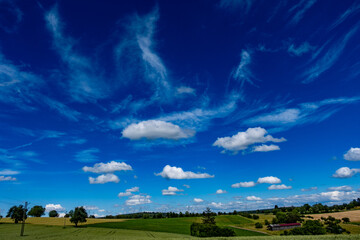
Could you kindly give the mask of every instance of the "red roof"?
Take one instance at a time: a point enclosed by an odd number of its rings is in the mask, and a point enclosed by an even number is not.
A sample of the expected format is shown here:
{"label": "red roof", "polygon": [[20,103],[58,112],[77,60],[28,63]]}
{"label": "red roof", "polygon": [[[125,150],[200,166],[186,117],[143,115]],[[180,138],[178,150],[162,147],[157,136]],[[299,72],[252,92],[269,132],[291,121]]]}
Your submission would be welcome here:
{"label": "red roof", "polygon": [[279,224],[279,226],[299,226],[302,224],[298,223],[289,223],[285,224]]}

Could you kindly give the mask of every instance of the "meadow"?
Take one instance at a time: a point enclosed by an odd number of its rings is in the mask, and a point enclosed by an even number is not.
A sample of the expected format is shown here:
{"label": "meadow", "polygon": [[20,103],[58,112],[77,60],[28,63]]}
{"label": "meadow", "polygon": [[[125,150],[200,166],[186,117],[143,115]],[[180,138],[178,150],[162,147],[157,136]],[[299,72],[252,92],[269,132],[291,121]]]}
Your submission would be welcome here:
{"label": "meadow", "polygon": [[[190,234],[190,226],[192,222],[201,222],[201,217],[168,218],[156,219],[87,219],[87,222],[79,225],[76,229],[69,219],[41,217],[41,218],[30,217],[26,221],[25,234],[27,239],[125,239],[151,239],[155,238],[164,239],[194,239]],[[259,214],[259,219],[255,220],[236,215],[224,215],[216,216],[216,222],[218,226],[232,228],[235,232],[237,236],[230,239],[240,239],[244,240],[257,239],[293,239],[298,240],[307,239],[311,240],[324,239],[360,239],[360,226],[355,224],[340,224],[353,234],[314,236],[278,236],[283,231],[268,231],[265,226],[260,229],[256,229],[254,225],[257,222],[264,223],[265,220],[271,221],[273,214]],[[8,218],[0,219],[0,240],[7,239],[15,239],[19,238],[21,224],[14,224],[12,220]],[[65,219],[65,228],[63,228],[64,224]]]}
{"label": "meadow", "polygon": [[[25,239],[29,240],[38,239],[61,240],[73,240],[77,239],[98,240],[109,240],[126,239],[133,240],[164,239],[173,239],[177,240],[186,239],[198,239],[190,236],[179,234],[168,233],[148,231],[131,230],[121,229],[78,227],[80,228],[68,227],[64,228],[57,226],[26,224],[25,237],[19,237],[20,228],[20,224],[8,224],[4,223],[0,225],[0,240]],[[341,240],[360,239],[360,235],[325,235],[323,236],[253,236],[233,237],[227,239],[239,240],[287,240],[285,239],[294,240]],[[227,238],[200,238],[203,239],[225,239]]]}

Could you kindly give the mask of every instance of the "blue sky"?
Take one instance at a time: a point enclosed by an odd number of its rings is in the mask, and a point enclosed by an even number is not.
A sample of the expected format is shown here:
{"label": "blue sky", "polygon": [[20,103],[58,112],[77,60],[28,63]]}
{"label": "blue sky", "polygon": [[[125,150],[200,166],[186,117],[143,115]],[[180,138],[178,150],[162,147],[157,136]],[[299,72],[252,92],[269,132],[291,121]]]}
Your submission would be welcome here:
{"label": "blue sky", "polygon": [[249,0],[193,1],[89,1],[85,3],[80,1],[13,1],[1,0],[0,5],[0,208],[3,213],[11,206],[26,201],[64,212],[81,205],[98,216],[139,211],[201,211],[208,206],[217,211],[243,210],[321,202],[328,204],[347,202],[360,196],[359,186],[360,160],[360,93],[360,46],[360,1],[271,1]]}

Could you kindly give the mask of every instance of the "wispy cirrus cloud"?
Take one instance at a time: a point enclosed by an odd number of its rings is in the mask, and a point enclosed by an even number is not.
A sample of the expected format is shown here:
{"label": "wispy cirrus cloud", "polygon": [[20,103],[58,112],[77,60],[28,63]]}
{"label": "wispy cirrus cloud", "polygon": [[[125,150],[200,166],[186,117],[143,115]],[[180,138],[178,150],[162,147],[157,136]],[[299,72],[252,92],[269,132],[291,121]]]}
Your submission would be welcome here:
{"label": "wispy cirrus cloud", "polygon": [[[118,65],[122,72],[121,74],[130,77],[141,76],[153,87],[155,92],[151,97],[154,100],[160,101],[167,99],[171,99],[173,90],[172,84],[169,80],[168,75],[168,71],[163,61],[160,56],[155,50],[156,41],[155,41],[154,36],[156,29],[156,25],[159,18],[159,11],[158,6],[155,6],[153,10],[149,13],[141,16],[137,14],[134,14],[127,19],[126,31],[126,35],[122,37],[122,41],[117,46],[115,50],[115,55],[118,62]],[[163,99],[159,99],[161,95]]]}
{"label": "wispy cirrus cloud", "polygon": [[6,32],[9,33],[14,33],[17,29],[20,22],[22,21],[23,17],[23,13],[18,6],[17,6],[15,1],[7,0],[3,0],[1,1],[0,2],[0,28]]}
{"label": "wispy cirrus cloud", "polygon": [[95,148],[91,148],[89,149],[83,150],[76,153],[75,156],[75,160],[79,162],[94,162],[98,160],[98,156],[94,154],[98,154],[100,151],[99,149]]}
{"label": "wispy cirrus cloud", "polygon": [[287,50],[290,55],[299,56],[301,56],[307,53],[316,49],[317,48],[311,45],[307,42],[303,42],[303,43],[297,46],[293,43],[288,46]]}
{"label": "wispy cirrus cloud", "polygon": [[303,78],[302,83],[306,84],[311,82],[318,78],[319,76],[331,68],[336,63],[343,52],[348,42],[357,31],[359,26],[355,26],[342,38],[337,41],[332,45],[329,48],[322,56],[317,58],[316,60],[312,61],[309,63],[310,67],[303,72],[302,76]]}
{"label": "wispy cirrus cloud", "polygon": [[254,85],[254,82],[255,78],[251,70],[249,65],[251,64],[252,60],[251,56],[251,52],[247,50],[243,50],[241,53],[241,60],[238,66],[233,70],[231,74],[232,78],[240,82],[242,88],[246,82],[247,82],[253,85]]}
{"label": "wispy cirrus cloud", "polygon": [[99,72],[94,72],[95,66],[89,58],[81,55],[76,51],[76,45],[75,40],[70,37],[64,35],[64,31],[65,23],[61,21],[59,16],[58,7],[54,6],[50,11],[46,12],[45,19],[47,27],[53,38],[53,44],[55,51],[60,55],[61,59],[67,66],[67,74],[70,80],[69,80],[67,89],[70,97],[72,97],[75,101],[84,102],[93,102],[99,99],[105,98],[109,94],[109,90],[105,83],[102,80]]}
{"label": "wispy cirrus cloud", "polygon": [[260,114],[244,121],[244,123],[252,126],[259,125],[277,127],[277,130],[283,130],[299,125],[310,123],[323,121],[331,116],[338,111],[342,109],[345,105],[358,103],[360,101],[360,97],[345,97],[341,98],[335,98],[325,99],[320,101],[314,102],[307,102],[298,104],[296,107],[283,108],[277,109],[273,111],[268,113]]}
{"label": "wispy cirrus cloud", "polygon": [[306,13],[317,1],[318,0],[301,0],[301,1],[289,9],[289,14],[293,15],[292,16],[289,22],[290,24],[294,25],[298,23],[303,18]]}
{"label": "wispy cirrus cloud", "polygon": [[45,81],[39,76],[29,71],[23,66],[19,66],[8,60],[0,53],[0,100],[1,102],[13,105],[22,110],[27,111],[38,111],[43,105],[57,112],[68,119],[74,121],[79,121],[80,113],[72,109],[65,104],[50,97],[51,94],[44,95],[41,91],[46,90],[46,92],[48,87]]}
{"label": "wispy cirrus cloud", "polygon": [[228,10],[234,11],[239,9],[246,13],[250,11],[252,4],[256,1],[254,0],[220,0],[219,4],[217,5],[221,8]]}
{"label": "wispy cirrus cloud", "polygon": [[331,30],[335,28],[341,24],[345,21],[353,16],[360,11],[360,4],[356,2],[353,2],[355,3],[351,6],[338,18],[330,25],[329,30]]}

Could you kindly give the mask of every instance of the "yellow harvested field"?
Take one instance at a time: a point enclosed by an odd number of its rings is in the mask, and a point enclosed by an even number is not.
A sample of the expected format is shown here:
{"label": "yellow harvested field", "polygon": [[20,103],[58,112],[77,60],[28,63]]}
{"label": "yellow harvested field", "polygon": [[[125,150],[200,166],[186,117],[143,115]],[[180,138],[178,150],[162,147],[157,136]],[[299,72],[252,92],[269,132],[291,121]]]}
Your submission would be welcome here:
{"label": "yellow harvested field", "polygon": [[314,219],[319,219],[322,217],[326,217],[330,216],[334,217],[338,219],[343,219],[341,218],[347,217],[349,218],[351,222],[360,222],[360,210],[355,210],[351,211],[338,212],[332,213],[320,214],[316,214],[308,215],[314,217]]}
{"label": "yellow harvested field", "polygon": [[[26,219],[26,223],[44,225],[63,226],[64,224],[64,218],[59,218],[41,217],[30,217]],[[88,218],[86,223],[79,224],[77,225],[91,224],[109,222],[120,222],[129,220],[127,219],[100,219]],[[12,219],[8,218],[4,218],[0,220],[0,222],[7,223],[11,223],[15,222]],[[71,223],[69,218],[65,218],[65,224],[68,226],[73,225],[75,224]]]}

